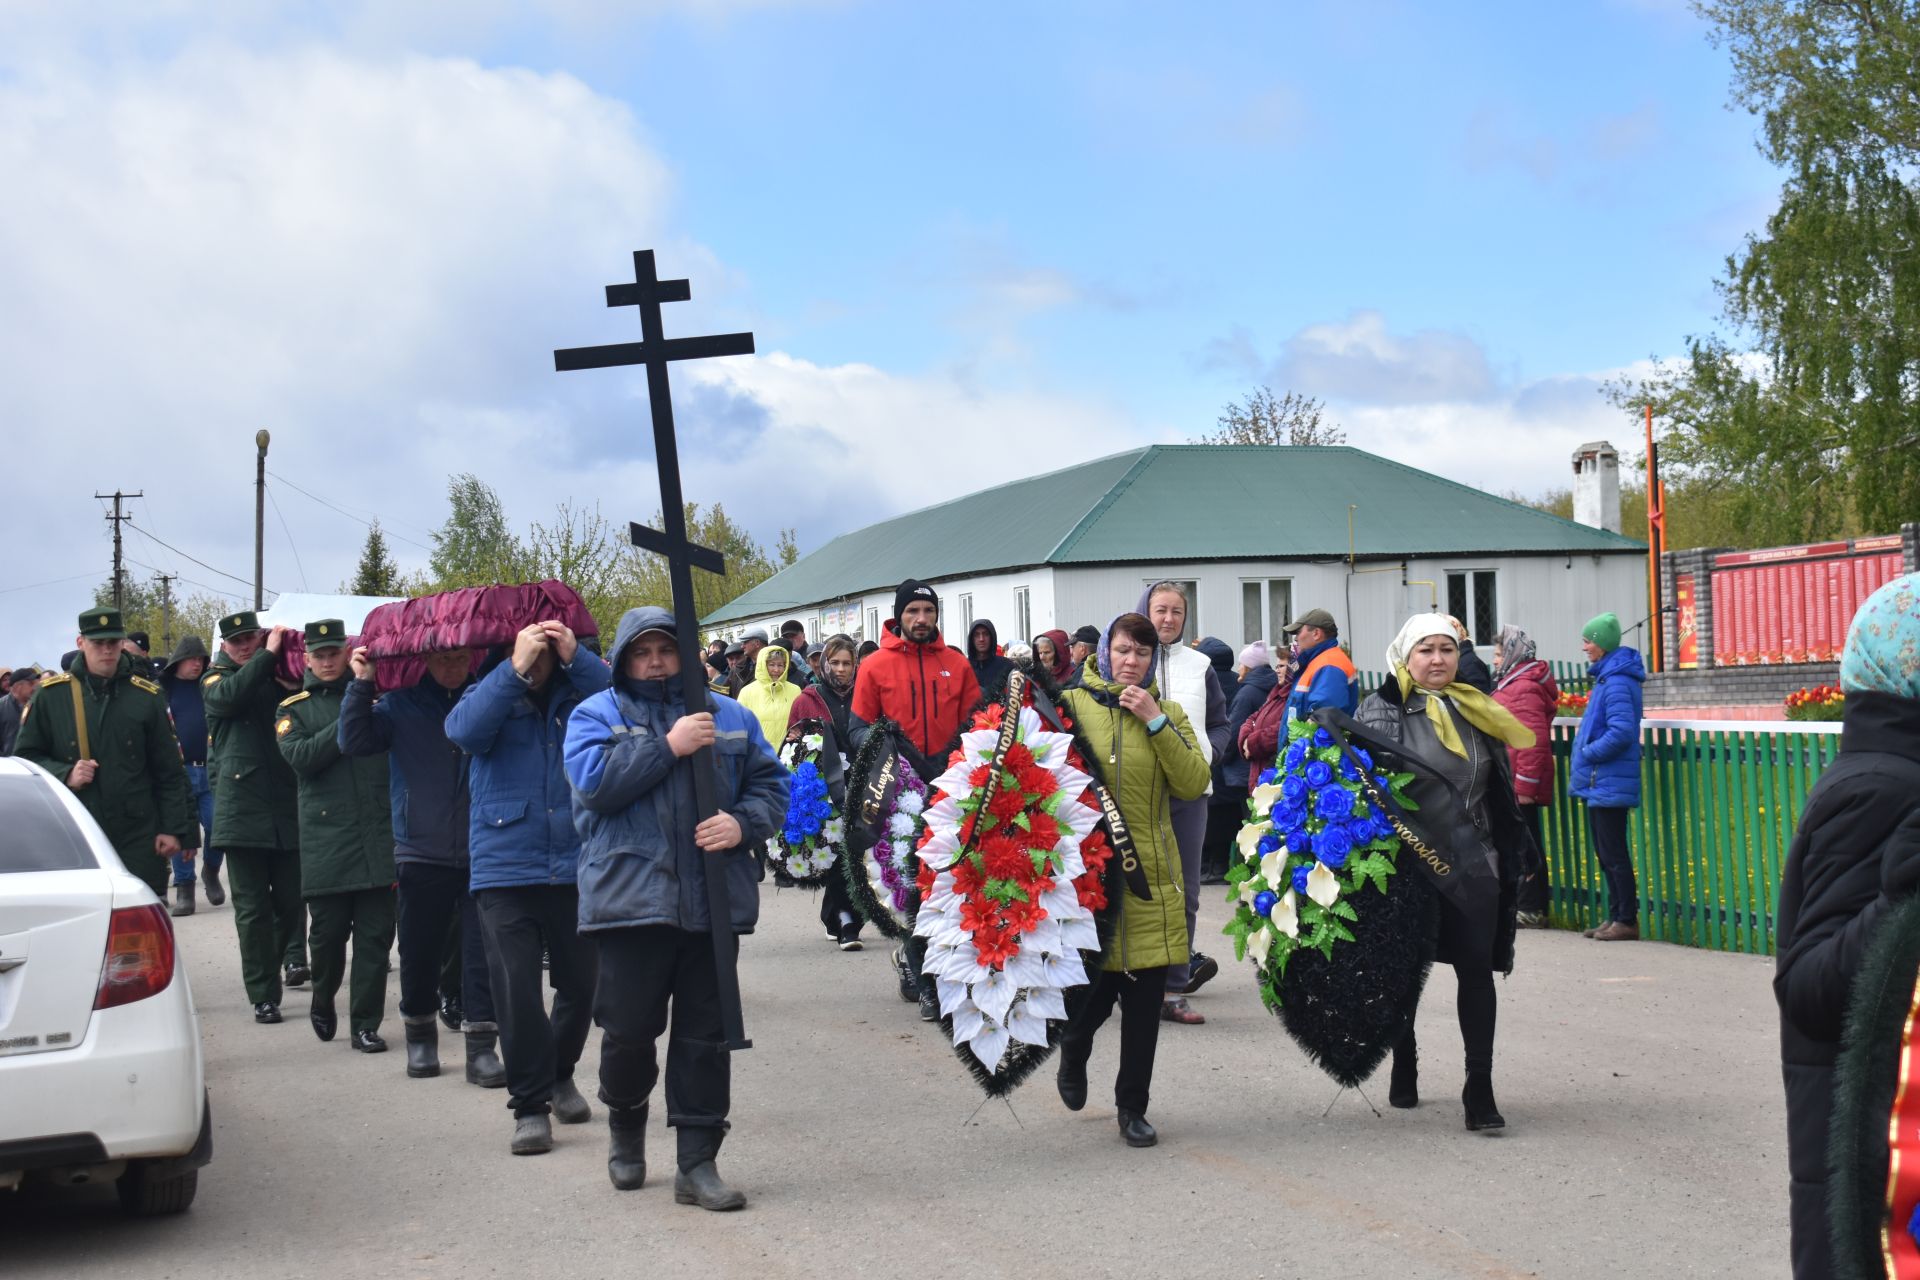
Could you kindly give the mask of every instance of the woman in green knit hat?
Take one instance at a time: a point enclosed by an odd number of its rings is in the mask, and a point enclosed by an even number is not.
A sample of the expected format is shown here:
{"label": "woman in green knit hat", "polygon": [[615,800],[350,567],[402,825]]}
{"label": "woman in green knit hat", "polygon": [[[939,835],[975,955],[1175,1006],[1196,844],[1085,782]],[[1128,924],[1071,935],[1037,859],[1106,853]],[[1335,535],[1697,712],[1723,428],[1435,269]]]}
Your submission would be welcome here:
{"label": "woman in green knit hat", "polygon": [[1569,794],[1586,802],[1589,833],[1608,889],[1608,920],[1585,935],[1600,941],[1638,940],[1638,892],[1628,835],[1630,813],[1640,802],[1641,727],[1645,668],[1638,650],[1621,646],[1622,628],[1617,615],[1605,612],[1587,623],[1581,633],[1592,682],[1590,699],[1577,732],[1570,761]]}

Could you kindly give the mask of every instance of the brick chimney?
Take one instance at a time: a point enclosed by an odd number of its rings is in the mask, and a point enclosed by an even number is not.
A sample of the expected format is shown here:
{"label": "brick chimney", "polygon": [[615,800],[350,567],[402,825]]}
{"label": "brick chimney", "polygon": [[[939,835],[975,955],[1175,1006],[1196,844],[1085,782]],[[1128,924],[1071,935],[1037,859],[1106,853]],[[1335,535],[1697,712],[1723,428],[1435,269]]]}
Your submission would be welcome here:
{"label": "brick chimney", "polygon": [[1618,453],[1610,443],[1601,441],[1584,444],[1573,452],[1573,518],[1576,522],[1615,533],[1622,532],[1619,466]]}

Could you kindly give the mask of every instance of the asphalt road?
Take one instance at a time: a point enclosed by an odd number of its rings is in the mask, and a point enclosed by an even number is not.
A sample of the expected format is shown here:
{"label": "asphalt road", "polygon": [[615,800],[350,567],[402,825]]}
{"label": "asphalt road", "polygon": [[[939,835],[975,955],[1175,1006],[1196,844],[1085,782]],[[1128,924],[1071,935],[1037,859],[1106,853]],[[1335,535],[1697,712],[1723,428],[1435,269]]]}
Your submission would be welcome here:
{"label": "asphalt road", "polygon": [[[255,1026],[240,987],[229,908],[208,909],[176,923],[205,1030],[216,1152],[188,1215],[145,1223],[123,1220],[108,1188],[0,1200],[0,1274],[8,1277],[603,1276],[1196,1276],[1258,1277],[1763,1276],[1786,1274],[1784,1126],[1767,960],[1649,944],[1595,944],[1572,934],[1523,933],[1517,972],[1503,983],[1495,1087],[1510,1128],[1498,1136],[1466,1133],[1457,1099],[1462,1077],[1450,971],[1437,971],[1420,1016],[1425,1105],[1412,1113],[1386,1109],[1384,1071],[1368,1089],[1382,1116],[1308,1064],[1233,964],[1196,1001],[1209,1025],[1163,1028],[1151,1114],[1163,1140],[1151,1151],[1126,1149],[1102,1100],[1113,1068],[1117,1020],[1096,1047],[1089,1108],[1070,1114],[1043,1073],[1004,1104],[987,1105],[938,1032],[895,995],[884,945],[848,956],[822,940],[809,894],[769,891],[762,928],[742,949],[751,1051],[736,1058],[734,1128],[720,1166],[752,1199],[745,1213],[716,1216],[671,1200],[671,1138],[654,1118],[648,1186],[618,1194],[606,1181],[604,1109],[587,1126],[558,1126],[551,1155],[511,1158],[504,1093],[465,1085],[457,1070],[426,1082],[405,1079],[397,1014],[383,1027],[395,1050],[372,1058],[313,1039],[296,993],[280,1027]],[[591,1098],[597,1037],[581,1068]],[[1203,931],[1224,918],[1209,894]],[[442,1036],[443,1055],[457,1063],[457,1037]]]}

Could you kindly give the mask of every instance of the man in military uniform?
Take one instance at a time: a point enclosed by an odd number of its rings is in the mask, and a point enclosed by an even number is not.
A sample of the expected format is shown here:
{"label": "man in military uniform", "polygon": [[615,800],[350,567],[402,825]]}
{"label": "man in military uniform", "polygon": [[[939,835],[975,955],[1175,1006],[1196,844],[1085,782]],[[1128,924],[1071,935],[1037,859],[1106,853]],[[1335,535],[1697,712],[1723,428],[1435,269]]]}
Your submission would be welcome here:
{"label": "man in military uniform", "polygon": [[297,987],[307,982],[305,920],[301,897],[296,786],[294,775],[274,742],[277,703],[295,686],[278,681],[275,674],[286,628],[277,625],[264,634],[253,611],[240,611],[219,620],[220,652],[200,682],[210,734],[215,796],[214,828],[222,834],[244,981],[257,1023],[279,1023],[282,986]]}
{"label": "man in military uniform", "polygon": [[15,753],[61,778],[94,817],[128,869],[164,899],[172,854],[199,845],[198,827],[183,766],[161,691],[145,674],[147,667],[122,651],[124,635],[120,610],[101,606],[79,616],[79,654],[69,671],[43,680],[21,724]]}
{"label": "man in military uniform", "polygon": [[280,702],[275,729],[279,750],[298,778],[301,889],[311,918],[312,998],[310,1021],[320,1041],[331,1041],[337,1026],[334,998],[345,975],[349,935],[352,940],[352,970],[348,997],[352,1048],[373,1054],[388,1048],[377,1032],[384,1012],[388,955],[394,940],[396,871],[390,809],[388,761],[384,753],[348,756],[341,751],[338,728],[343,694],[350,680],[344,622],[328,619],[308,623],[304,631],[307,660],[303,691]]}

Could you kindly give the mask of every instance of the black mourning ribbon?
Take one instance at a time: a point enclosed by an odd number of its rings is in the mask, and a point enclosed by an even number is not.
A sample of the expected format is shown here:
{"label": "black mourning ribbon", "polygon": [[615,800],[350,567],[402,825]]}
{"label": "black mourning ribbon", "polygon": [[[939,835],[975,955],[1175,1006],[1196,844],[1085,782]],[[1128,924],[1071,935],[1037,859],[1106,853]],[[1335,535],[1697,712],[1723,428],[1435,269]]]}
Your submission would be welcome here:
{"label": "black mourning ribbon", "polygon": [[[1129,828],[1113,793],[1096,774],[1090,774],[1090,785],[1098,802],[1129,893],[1143,901],[1152,901],[1152,895]],[[1043,686],[1038,681],[1031,681],[1034,710],[1051,731],[1069,734],[1063,716]],[[1012,713],[1008,718],[1016,721],[1022,691],[1029,682],[1022,671],[1017,670],[1008,678],[1008,705]],[[1006,720],[1002,722],[1003,743],[1007,742]]]}

